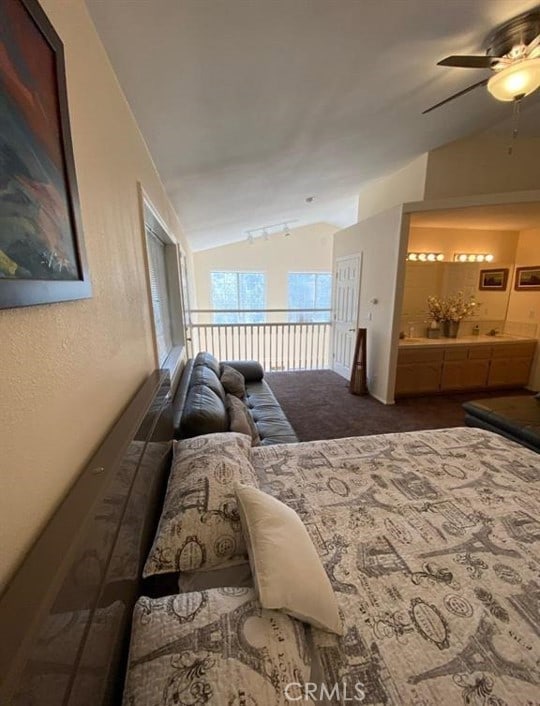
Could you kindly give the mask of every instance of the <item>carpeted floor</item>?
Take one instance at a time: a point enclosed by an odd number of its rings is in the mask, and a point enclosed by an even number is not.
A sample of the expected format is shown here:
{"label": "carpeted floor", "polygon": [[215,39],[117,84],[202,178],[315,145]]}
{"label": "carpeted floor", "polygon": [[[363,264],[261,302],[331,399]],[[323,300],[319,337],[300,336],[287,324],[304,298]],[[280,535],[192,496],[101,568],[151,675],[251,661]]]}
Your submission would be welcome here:
{"label": "carpeted floor", "polygon": [[346,380],[331,370],[307,371],[265,373],[265,379],[269,384],[301,441],[305,441],[353,436],[462,426],[464,422],[464,412],[461,406],[467,400],[507,395],[531,394],[521,390],[506,392],[480,393],[476,392],[447,395],[400,399],[393,405],[385,405],[368,396],[356,396],[349,393]]}

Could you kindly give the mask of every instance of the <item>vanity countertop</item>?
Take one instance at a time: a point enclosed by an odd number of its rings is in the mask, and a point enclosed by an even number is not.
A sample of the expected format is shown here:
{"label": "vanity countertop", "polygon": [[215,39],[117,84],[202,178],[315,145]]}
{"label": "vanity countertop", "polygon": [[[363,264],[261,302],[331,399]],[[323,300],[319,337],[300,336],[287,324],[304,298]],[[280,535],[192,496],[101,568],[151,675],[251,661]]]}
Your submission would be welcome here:
{"label": "vanity countertop", "polygon": [[405,338],[399,340],[399,347],[408,348],[415,348],[437,346],[446,346],[465,345],[469,346],[474,344],[493,345],[508,343],[530,342],[537,340],[530,337],[499,334],[492,336],[484,334],[478,335],[469,335],[456,338],[449,338],[441,337],[437,339],[430,339],[426,337]]}

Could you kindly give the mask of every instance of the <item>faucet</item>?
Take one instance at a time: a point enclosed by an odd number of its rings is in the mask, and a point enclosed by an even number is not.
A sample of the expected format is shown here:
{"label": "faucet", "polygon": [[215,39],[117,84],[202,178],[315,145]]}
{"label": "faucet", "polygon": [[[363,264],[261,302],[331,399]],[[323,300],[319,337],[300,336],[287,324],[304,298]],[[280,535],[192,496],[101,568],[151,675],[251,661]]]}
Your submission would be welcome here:
{"label": "faucet", "polygon": [[492,328],[489,332],[486,333],[486,335],[491,336],[495,336],[499,333],[499,329]]}

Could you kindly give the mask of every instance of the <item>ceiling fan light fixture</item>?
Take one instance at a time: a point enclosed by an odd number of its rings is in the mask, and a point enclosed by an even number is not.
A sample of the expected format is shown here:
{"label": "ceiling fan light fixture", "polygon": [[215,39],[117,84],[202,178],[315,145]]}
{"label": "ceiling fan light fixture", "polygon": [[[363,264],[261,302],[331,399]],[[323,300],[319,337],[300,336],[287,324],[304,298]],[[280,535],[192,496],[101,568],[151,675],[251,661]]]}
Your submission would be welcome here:
{"label": "ceiling fan light fixture", "polygon": [[534,58],[520,61],[508,67],[496,72],[489,80],[487,84],[487,88],[491,95],[498,100],[503,101],[512,101],[529,95],[540,87],[540,58]]}

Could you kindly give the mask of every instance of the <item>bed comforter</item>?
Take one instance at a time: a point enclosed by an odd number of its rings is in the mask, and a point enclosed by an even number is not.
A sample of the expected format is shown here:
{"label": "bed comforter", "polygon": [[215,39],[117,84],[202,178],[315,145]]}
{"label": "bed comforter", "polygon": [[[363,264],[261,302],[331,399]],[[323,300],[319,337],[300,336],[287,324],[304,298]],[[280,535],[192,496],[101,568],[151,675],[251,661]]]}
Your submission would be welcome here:
{"label": "bed comforter", "polygon": [[253,449],[253,463],[266,490],[294,508],[305,523],[334,587],[347,629],[342,639],[314,629],[313,635],[326,685],[342,684],[331,703],[349,703],[359,683],[363,685],[363,704],[502,706],[506,704],[538,704],[540,700],[540,519],[540,456],[494,434],[476,429],[459,428],[274,446]]}

